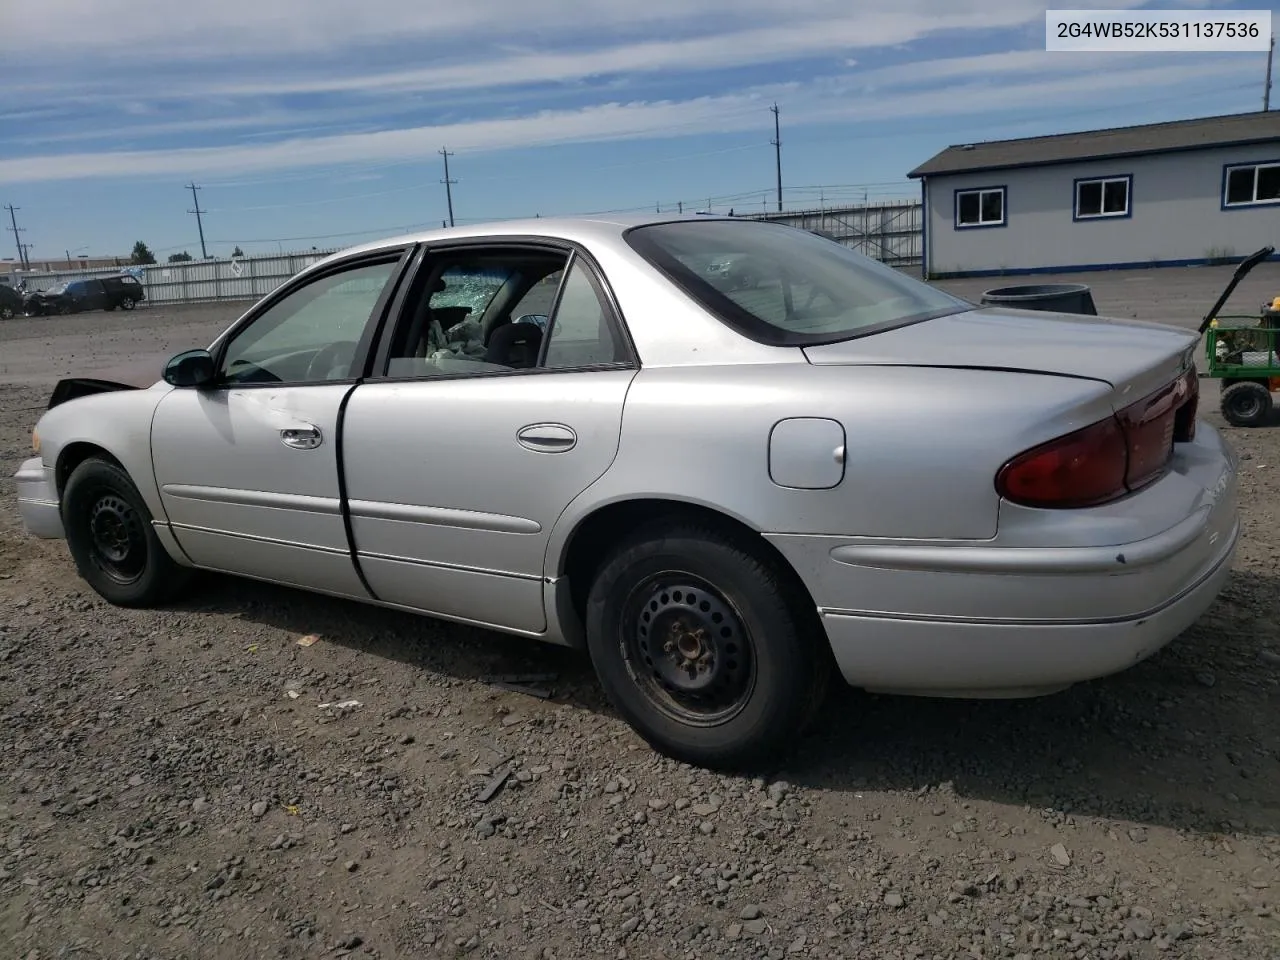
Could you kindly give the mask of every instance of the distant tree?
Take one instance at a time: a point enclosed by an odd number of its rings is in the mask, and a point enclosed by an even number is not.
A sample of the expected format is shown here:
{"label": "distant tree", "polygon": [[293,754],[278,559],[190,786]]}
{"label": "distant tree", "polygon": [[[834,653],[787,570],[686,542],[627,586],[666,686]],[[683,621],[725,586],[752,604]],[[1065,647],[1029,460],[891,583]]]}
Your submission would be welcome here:
{"label": "distant tree", "polygon": [[168,260],[169,263],[192,261],[194,257],[188,252],[184,251],[182,252],[169,255]]}
{"label": "distant tree", "polygon": [[146,244],[142,241],[137,241],[133,248],[130,260],[133,264],[137,265],[152,264],[156,263],[156,259]]}
{"label": "distant tree", "polygon": [[234,249],[231,255],[233,257],[243,257],[244,253],[241,248],[237,245]]}

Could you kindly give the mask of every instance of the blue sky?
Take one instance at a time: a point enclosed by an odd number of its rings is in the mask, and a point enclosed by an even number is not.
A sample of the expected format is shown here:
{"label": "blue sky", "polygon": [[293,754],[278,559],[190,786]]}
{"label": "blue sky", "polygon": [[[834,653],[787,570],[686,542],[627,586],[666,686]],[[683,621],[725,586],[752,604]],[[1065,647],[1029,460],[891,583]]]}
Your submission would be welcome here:
{"label": "blue sky", "polygon": [[[0,90],[0,203],[15,204],[33,259],[80,253],[126,253],[139,238],[159,254],[200,250],[187,182],[199,183],[210,253],[342,246],[417,226],[437,226],[447,216],[439,148],[448,147],[457,220],[655,208],[756,210],[774,202],[773,102],[781,107],[784,195],[787,207],[917,195],[905,172],[948,144],[1260,109],[1265,53],[1045,53],[1044,4],[1022,0],[649,0],[644,1],[520,0],[221,0],[201,5],[155,0],[42,0],[39,9],[0,3],[2,33],[7,83]],[[1061,7],[1277,9],[1268,2],[1077,2]],[[0,234],[0,255],[15,257],[12,232]]]}

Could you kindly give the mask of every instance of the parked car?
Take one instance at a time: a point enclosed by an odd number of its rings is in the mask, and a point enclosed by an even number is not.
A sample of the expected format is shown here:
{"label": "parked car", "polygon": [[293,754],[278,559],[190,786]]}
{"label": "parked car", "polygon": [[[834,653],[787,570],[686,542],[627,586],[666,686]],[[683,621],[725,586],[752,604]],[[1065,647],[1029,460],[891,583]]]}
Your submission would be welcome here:
{"label": "parked car", "polygon": [[[1197,421],[1196,335],[1156,324],[976,307],[812,233],[768,222],[704,217],[615,221],[535,220],[433,232],[364,245],[317,262],[259,302],[209,345],[175,355],[162,372],[66,380],[57,385],[16,478],[22,520],[34,536],[66,539],[81,577],[112,604],[161,605],[186,586],[194,569],[231,573],[585,649],[611,702],[645,739],[669,756],[716,768],[746,768],[783,753],[814,715],[833,669],[850,685],[887,693],[977,697],[1033,696],[1124,669],[1155,653],[1202,614],[1226,581],[1238,535],[1235,459],[1217,429]],[[707,280],[707,267],[728,252],[773,269],[752,291],[725,291]],[[551,275],[560,276],[545,331],[529,318]]]}
{"label": "parked car", "polygon": [[25,301],[25,311],[32,315],[66,314],[100,309],[110,311],[118,308],[130,310],[146,298],[143,286],[136,278],[129,275],[122,275],[69,281],[55,286],[46,291],[39,291],[29,294]]}
{"label": "parked car", "polygon": [[9,284],[0,282],[0,319],[9,319],[23,312],[23,296],[19,291]]}

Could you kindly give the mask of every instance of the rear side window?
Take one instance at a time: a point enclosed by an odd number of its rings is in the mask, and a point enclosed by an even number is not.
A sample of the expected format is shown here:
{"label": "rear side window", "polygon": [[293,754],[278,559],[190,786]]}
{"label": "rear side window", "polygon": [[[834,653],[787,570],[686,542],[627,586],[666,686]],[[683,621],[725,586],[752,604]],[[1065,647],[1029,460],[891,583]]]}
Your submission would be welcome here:
{"label": "rear side window", "polygon": [[972,305],[832,241],[793,227],[747,220],[698,220],[649,225],[628,230],[627,241],[634,249],[716,317],[748,337],[762,343],[797,346],[836,342],[886,329],[972,309]]}

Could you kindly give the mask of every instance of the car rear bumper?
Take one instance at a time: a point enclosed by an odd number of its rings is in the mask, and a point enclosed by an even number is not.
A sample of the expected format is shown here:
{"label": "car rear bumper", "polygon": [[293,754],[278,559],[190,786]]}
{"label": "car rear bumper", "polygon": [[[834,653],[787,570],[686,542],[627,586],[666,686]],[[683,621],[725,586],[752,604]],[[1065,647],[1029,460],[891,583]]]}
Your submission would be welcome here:
{"label": "car rear bumper", "polygon": [[41,459],[37,457],[24,461],[15,475],[19,514],[28,533],[38,538],[61,539],[64,535],[56,486],[51,468],[46,468]]}
{"label": "car rear bumper", "polygon": [[[1203,424],[1200,437],[1180,452],[1173,472],[1155,488],[1071,524],[1064,512],[1021,515],[1007,526],[1017,532],[985,542],[896,542],[783,536],[768,537],[796,567],[812,593],[840,670],[849,684],[882,692],[959,696],[1031,696],[1120,671],[1150,656],[1190,626],[1213,602],[1227,579],[1239,535],[1235,459],[1214,429]],[[1102,517],[1117,530],[1150,528],[1156,515],[1167,516],[1174,505],[1178,522],[1131,540],[1050,546],[1054,537],[1068,537]],[[1038,545],[1031,536],[1037,519],[1045,525]]]}

